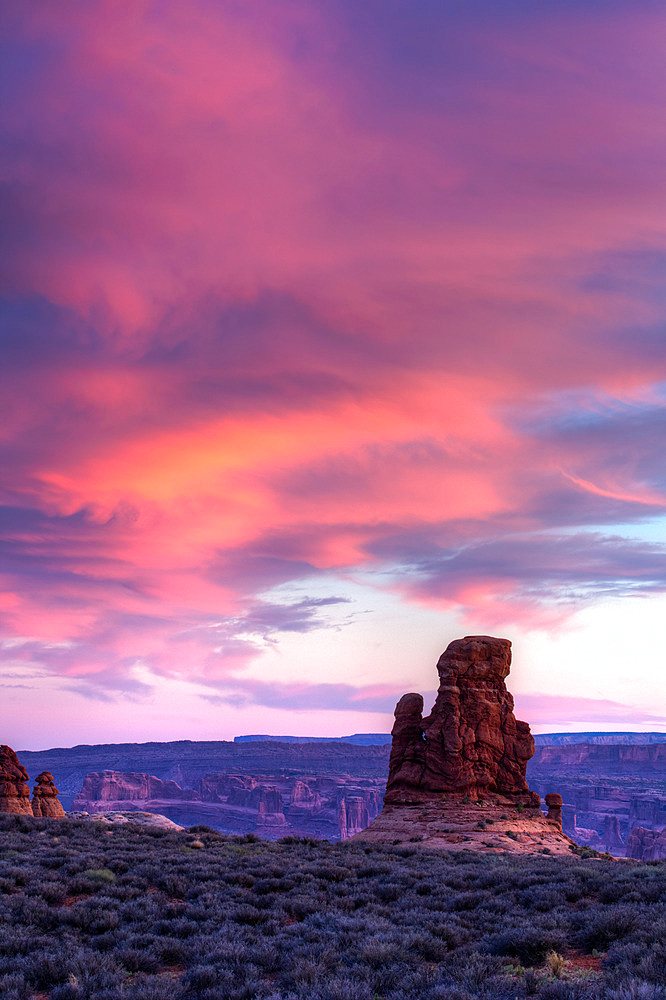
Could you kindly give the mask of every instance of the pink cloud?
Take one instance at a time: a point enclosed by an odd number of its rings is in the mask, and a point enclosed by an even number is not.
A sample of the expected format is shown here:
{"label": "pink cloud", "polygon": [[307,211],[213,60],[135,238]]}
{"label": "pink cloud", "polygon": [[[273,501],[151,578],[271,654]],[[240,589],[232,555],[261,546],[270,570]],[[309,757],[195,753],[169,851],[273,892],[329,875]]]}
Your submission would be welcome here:
{"label": "pink cloud", "polygon": [[[24,642],[11,655],[113,691],[141,660],[157,674],[214,682],[251,671],[265,633],[277,642],[287,620],[256,621],[268,587],[314,581],[338,597],[351,579],[456,614],[479,627],[555,627],[577,607],[610,594],[664,593],[663,548],[640,538],[641,519],[663,515],[663,379],[664,153],[659,98],[663,73],[663,13],[654,7],[574,10],[546,4],[519,20],[490,3],[484,16],[425,5],[408,13],[371,3],[365,26],[354,3],[215,4],[65,3],[2,14],[18,55],[8,68],[9,97],[1,124],[7,137],[3,195],[8,208],[6,305],[0,330],[0,451],[4,463],[1,634]],[[312,603],[304,625],[326,624],[326,613]],[[614,529],[635,523],[635,542]]]}

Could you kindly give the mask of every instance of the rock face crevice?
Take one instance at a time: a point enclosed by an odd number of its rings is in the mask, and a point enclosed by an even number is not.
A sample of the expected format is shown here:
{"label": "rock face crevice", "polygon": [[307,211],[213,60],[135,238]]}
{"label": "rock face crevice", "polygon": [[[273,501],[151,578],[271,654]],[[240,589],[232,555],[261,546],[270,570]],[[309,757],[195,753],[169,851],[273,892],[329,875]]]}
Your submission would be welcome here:
{"label": "rock face crevice", "polygon": [[421,695],[412,693],[403,696],[397,704],[385,804],[400,804],[424,802],[438,796],[468,796],[474,801],[491,793],[506,795],[525,806],[538,807],[540,796],[530,791],[525,777],[527,764],[534,752],[534,741],[528,724],[515,719],[513,700],[505,685],[511,662],[511,644],[509,640],[485,636],[469,636],[451,643],[438,661],[439,689],[431,714],[422,719],[423,701]]}

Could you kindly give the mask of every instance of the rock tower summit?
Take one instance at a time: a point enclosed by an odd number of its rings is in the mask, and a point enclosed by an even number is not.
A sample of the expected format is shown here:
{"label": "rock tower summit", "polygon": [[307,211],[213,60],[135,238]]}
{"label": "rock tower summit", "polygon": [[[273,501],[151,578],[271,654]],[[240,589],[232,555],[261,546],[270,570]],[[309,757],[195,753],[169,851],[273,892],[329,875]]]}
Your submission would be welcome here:
{"label": "rock tower summit", "polygon": [[469,636],[452,642],[438,660],[439,689],[431,715],[422,719],[423,698],[417,694],[405,694],[396,706],[386,803],[422,802],[437,796],[468,796],[476,801],[492,793],[509,796],[524,806],[539,807],[539,795],[529,790],[525,776],[527,763],[534,753],[534,741],[528,724],[515,719],[513,700],[505,685],[511,662],[510,640],[485,636]]}
{"label": "rock tower summit", "polygon": [[423,718],[423,696],[412,692],[403,696],[396,706],[387,786],[382,813],[356,838],[369,840],[423,842],[425,846],[479,850],[560,853],[568,852],[572,842],[562,834],[558,810],[550,809],[548,818],[541,812],[539,795],[529,789],[526,778],[526,765],[534,753],[534,741],[527,723],[515,719],[513,699],[505,684],[511,665],[511,641],[483,635],[465,637],[452,642],[438,660],[439,689],[431,714]]}

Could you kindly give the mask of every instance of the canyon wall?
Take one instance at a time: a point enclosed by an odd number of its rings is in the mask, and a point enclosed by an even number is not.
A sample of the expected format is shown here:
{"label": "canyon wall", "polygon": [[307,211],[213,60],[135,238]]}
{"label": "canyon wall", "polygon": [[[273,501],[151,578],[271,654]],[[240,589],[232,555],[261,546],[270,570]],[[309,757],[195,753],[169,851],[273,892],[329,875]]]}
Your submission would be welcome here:
{"label": "canyon wall", "polygon": [[73,803],[73,810],[92,813],[108,811],[145,811],[164,815],[183,826],[205,824],[223,832],[241,834],[252,832],[266,839],[275,839],[288,834],[334,840],[346,839],[369,824],[381,808],[384,782],[380,779],[356,779],[349,776],[292,776],[281,774],[251,776],[232,773],[220,773],[204,776],[194,788],[182,788],[174,781],[164,781],[152,775],[107,770],[87,775]]}
{"label": "canyon wall", "polygon": [[666,824],[666,745],[654,743],[645,745],[621,745],[577,744],[536,747],[535,754],[528,767],[529,784],[542,795],[556,782],[563,799],[563,830],[580,843],[617,856],[624,857],[630,832],[636,827],[660,831]]}
{"label": "canyon wall", "polygon": [[62,804],[69,809],[80,790],[86,775],[110,770],[151,775],[166,781],[173,780],[183,788],[195,788],[198,781],[207,775],[222,773],[246,775],[285,775],[296,778],[300,776],[370,778],[385,782],[388,769],[390,746],[359,746],[335,742],[286,744],[271,742],[236,743],[223,741],[175,741],[167,743],[85,745],[41,751],[21,751],[21,759],[32,774],[46,770],[55,774]]}

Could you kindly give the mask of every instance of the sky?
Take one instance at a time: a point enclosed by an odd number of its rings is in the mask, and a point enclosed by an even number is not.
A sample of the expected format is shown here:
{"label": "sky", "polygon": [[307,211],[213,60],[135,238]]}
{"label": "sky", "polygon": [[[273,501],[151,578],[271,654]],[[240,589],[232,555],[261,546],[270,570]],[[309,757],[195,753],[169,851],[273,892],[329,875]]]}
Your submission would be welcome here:
{"label": "sky", "polygon": [[229,738],[242,733],[331,735],[390,731],[393,705],[406,690],[435,694],[437,657],[451,640],[465,634],[503,635],[513,641],[512,689],[518,714],[536,731],[666,730],[666,112],[666,11],[648,0],[197,0],[37,0],[1,9],[2,257],[0,323],[0,740],[23,750],[104,742]]}

